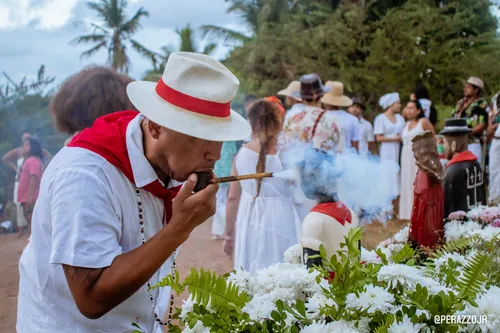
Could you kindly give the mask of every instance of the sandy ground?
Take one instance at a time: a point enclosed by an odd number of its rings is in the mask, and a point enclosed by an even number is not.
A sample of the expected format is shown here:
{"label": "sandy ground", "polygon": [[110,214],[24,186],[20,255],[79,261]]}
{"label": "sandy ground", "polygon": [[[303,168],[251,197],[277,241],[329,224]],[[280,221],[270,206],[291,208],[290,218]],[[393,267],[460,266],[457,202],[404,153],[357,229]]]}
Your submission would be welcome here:
{"label": "sandy ground", "polygon": [[[17,235],[7,234],[2,234],[0,237],[0,265],[1,269],[0,278],[0,332],[15,332],[15,327],[17,311],[17,300],[19,275],[18,270],[18,262],[22,251],[26,243],[26,238],[20,239]],[[232,262],[226,257],[222,251],[222,240],[211,240],[211,223],[207,222],[195,230],[189,239],[182,247],[177,262],[177,266],[182,279],[189,271],[191,267],[198,268],[202,267],[223,274],[229,272],[232,268]],[[383,240],[389,237],[400,229],[405,223],[397,221],[386,224],[386,226],[376,223],[367,226],[364,231],[363,244],[366,248],[371,248]],[[175,299],[176,306],[182,305],[182,296]]]}

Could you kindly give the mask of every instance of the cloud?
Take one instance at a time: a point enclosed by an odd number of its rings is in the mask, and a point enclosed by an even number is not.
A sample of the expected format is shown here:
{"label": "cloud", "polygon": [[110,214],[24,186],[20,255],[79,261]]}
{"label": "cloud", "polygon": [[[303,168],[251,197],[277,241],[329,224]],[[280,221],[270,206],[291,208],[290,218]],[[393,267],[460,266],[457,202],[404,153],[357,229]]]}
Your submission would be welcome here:
{"label": "cloud", "polygon": [[[0,72],[5,71],[12,77],[19,80],[26,75],[34,75],[41,64],[45,64],[47,75],[56,75],[56,80],[59,84],[68,76],[77,72],[89,64],[105,64],[107,57],[105,52],[98,53],[89,59],[80,59],[80,54],[92,45],[69,45],[69,42],[77,36],[91,32],[88,27],[88,23],[98,21],[95,13],[87,7],[85,0],[3,0],[0,4],[0,33],[2,37],[2,48],[0,48]],[[133,38],[156,52],[163,46],[170,45],[175,49],[179,46],[179,38],[175,32],[175,28],[183,28],[188,22],[195,29],[204,24],[219,25],[242,30],[239,17],[226,14],[227,3],[223,0],[129,0],[128,16],[133,15],[141,5],[149,12],[150,16],[142,21],[143,27]],[[132,63],[130,75],[138,80],[151,66],[150,61],[142,57],[132,50],[130,56]],[[225,56],[229,50],[227,46],[221,44],[214,56],[221,58]],[[202,47],[204,42],[199,39],[199,43]]]}
{"label": "cloud", "polygon": [[4,4],[0,4],[0,30],[14,29],[21,28],[35,22],[36,27],[42,30],[50,30],[58,28],[65,25],[71,18],[71,13],[79,0],[7,0]]}

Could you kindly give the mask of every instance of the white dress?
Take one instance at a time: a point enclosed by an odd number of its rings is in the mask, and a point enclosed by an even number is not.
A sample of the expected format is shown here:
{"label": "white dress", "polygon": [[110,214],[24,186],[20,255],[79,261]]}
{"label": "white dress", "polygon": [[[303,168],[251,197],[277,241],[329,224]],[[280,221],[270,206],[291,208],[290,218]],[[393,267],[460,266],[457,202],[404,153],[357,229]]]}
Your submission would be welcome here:
{"label": "white dress", "polygon": [[[265,178],[262,182],[259,196],[255,200],[257,181],[253,180],[245,180],[240,182],[242,191],[237,215],[235,244],[234,269],[242,268],[253,274],[260,269],[282,261],[284,252],[291,246],[300,243],[301,223],[296,212],[289,186],[286,180],[278,178]],[[237,173],[242,174],[255,173],[259,154],[243,146],[236,157],[235,162]],[[283,170],[282,163],[277,155],[267,155],[265,172],[277,172]]]}
{"label": "white dress", "polygon": [[423,133],[424,131],[422,124],[422,120],[421,118],[413,129],[409,130],[409,126],[410,122],[408,122],[403,131],[402,139],[403,143],[401,162],[401,189],[399,205],[399,219],[410,220],[413,205],[414,189],[414,183],[417,171],[418,170],[412,148],[412,139],[419,134]]}
{"label": "white dress", "polygon": [[[489,172],[489,200],[494,204],[499,204],[500,198],[500,139],[493,139],[490,149]],[[500,137],[500,126],[498,126],[495,132],[495,137]]]}
{"label": "white dress", "polygon": [[[383,135],[387,138],[394,138],[398,135],[402,135],[403,127],[404,129],[405,123],[404,118],[399,114],[395,114],[396,121],[395,123],[391,122],[388,117],[384,114],[380,114],[375,118],[374,125],[374,135]],[[400,142],[381,142],[380,147],[379,155],[381,161],[394,161],[399,167],[399,162]],[[394,180],[395,184],[398,184],[398,190],[400,186],[400,182],[399,173],[394,175]]]}

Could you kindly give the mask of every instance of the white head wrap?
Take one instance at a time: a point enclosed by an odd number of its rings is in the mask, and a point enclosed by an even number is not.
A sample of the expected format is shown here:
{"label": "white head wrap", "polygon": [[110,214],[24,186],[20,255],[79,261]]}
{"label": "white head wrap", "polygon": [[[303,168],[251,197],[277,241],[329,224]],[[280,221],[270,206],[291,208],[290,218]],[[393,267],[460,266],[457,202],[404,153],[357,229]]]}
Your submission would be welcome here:
{"label": "white head wrap", "polygon": [[399,93],[395,92],[391,93],[390,93],[383,96],[379,99],[379,104],[382,108],[383,110],[387,110],[391,105],[399,101],[400,101]]}
{"label": "white head wrap", "polygon": [[429,119],[430,115],[430,111],[431,109],[432,103],[430,100],[426,99],[419,99],[418,101],[420,104],[424,112],[426,118]]}
{"label": "white head wrap", "polygon": [[499,112],[498,107],[498,98],[500,97],[500,93],[497,93],[492,99],[493,110],[495,115]]}

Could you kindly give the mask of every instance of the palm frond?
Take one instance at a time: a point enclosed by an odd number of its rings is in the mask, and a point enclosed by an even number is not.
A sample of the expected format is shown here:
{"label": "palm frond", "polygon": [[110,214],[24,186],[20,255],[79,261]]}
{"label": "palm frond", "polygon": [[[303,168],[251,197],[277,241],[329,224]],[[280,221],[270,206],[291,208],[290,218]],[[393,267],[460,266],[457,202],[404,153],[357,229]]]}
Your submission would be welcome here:
{"label": "palm frond", "polygon": [[133,17],[123,24],[120,28],[120,33],[124,33],[129,35],[134,33],[139,29],[143,27],[140,23],[141,16],[142,17],[149,17],[149,12],[140,7]]}
{"label": "palm frond", "polygon": [[217,47],[217,44],[215,43],[211,43],[209,44],[204,47],[203,53],[208,55],[212,54]]}
{"label": "palm frond", "polygon": [[91,35],[86,35],[80,36],[70,41],[70,44],[75,45],[83,43],[88,43],[93,42],[93,43],[97,42],[101,43],[101,42],[105,41],[106,36],[102,34],[89,34]]}
{"label": "palm frond", "polygon": [[93,55],[101,49],[105,47],[106,45],[106,41],[102,41],[90,49],[82,53],[80,57],[81,59],[89,57]]}
{"label": "palm frond", "polygon": [[202,38],[212,38],[216,40],[221,39],[225,42],[231,41],[236,44],[240,44],[251,39],[243,33],[230,29],[216,26],[212,25],[205,25],[201,27],[202,33]]}
{"label": "palm frond", "polygon": [[133,49],[140,54],[146,57],[152,58],[156,59],[157,53],[154,53],[156,52],[150,50],[135,40],[132,40],[131,38],[130,42]]}

